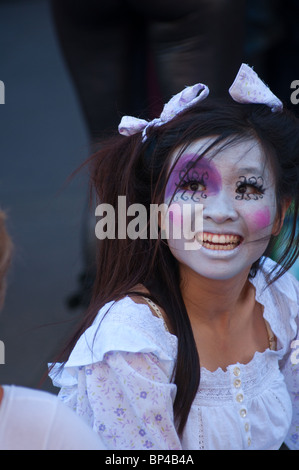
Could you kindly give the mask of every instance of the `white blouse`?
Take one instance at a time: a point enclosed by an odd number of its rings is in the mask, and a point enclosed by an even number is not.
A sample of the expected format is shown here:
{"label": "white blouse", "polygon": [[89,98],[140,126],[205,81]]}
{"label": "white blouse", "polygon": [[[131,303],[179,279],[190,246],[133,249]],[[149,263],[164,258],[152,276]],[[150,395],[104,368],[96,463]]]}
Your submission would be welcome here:
{"label": "white blouse", "polygon": [[[256,277],[251,281],[256,288],[256,300],[264,306],[264,315],[277,339],[277,350],[257,352],[248,364],[237,363],[228,366],[226,372],[219,368],[213,373],[201,367],[200,386],[192,405],[182,439],[178,437],[173,418],[173,405],[176,393],[176,386],[171,380],[177,352],[177,338],[166,330],[162,319],[154,316],[147,305],[136,304],[128,296],[119,301],[106,304],[99,312],[94,322],[79,339],[62,371],[58,372],[57,364],[50,374],[55,386],[62,387],[58,396],[89,424],[100,436],[107,449],[154,449],[175,450],[179,449],[234,450],[278,450],[284,441],[291,450],[299,450],[299,343],[298,339],[299,290],[298,281],[288,273],[266,289],[265,273],[260,270]],[[274,263],[267,258],[263,270],[270,270]]]}

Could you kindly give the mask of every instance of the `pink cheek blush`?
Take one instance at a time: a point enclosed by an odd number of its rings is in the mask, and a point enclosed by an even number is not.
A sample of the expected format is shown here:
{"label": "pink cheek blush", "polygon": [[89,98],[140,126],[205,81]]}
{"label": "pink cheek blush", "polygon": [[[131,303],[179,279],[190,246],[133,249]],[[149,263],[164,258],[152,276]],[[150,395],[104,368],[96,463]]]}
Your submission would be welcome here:
{"label": "pink cheek blush", "polygon": [[248,215],[247,217],[253,230],[259,230],[263,229],[267,227],[271,224],[271,215],[270,211],[268,207],[261,209],[253,213]]}

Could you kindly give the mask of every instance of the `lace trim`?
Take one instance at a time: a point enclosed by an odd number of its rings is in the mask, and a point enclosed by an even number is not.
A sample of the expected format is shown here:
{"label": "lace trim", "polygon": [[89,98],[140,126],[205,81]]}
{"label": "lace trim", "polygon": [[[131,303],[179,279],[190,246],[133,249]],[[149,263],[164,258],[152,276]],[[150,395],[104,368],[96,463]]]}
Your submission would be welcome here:
{"label": "lace trim", "polygon": [[201,368],[201,379],[199,389],[193,402],[197,406],[219,403],[219,406],[225,402],[231,402],[235,400],[235,389],[233,383],[236,377],[233,372],[236,366],[240,369],[241,386],[244,393],[252,397],[263,393],[275,379],[280,379],[280,374],[278,366],[278,356],[276,352],[267,350],[263,352],[257,352],[249,364],[238,364],[230,365],[225,372],[220,368],[213,372],[209,371],[205,368]]}
{"label": "lace trim", "polygon": [[270,350],[276,350],[277,348],[277,341],[275,335],[274,335],[270,326],[270,325],[266,319],[264,319],[268,335],[269,347]]}
{"label": "lace trim", "polygon": [[[125,301],[138,306],[138,310],[126,309],[126,315],[119,309],[111,309],[112,321],[121,322],[128,322],[133,321],[142,324],[142,333],[147,335],[153,338],[154,334],[156,344],[165,344],[165,334],[167,338],[167,343],[171,350],[173,359],[176,360],[177,350],[177,337],[171,334],[166,328],[165,322],[161,312],[155,304],[156,309],[151,305],[153,302],[146,302],[150,305],[139,304],[135,304],[133,300],[128,297]],[[268,349],[263,352],[256,352],[254,356],[250,362],[246,364],[238,364],[242,371],[242,387],[244,392],[252,394],[260,393],[266,386],[268,382],[267,377],[272,377],[271,371],[276,373],[278,369],[277,363],[280,358],[280,352]],[[237,364],[232,364],[225,372],[220,368],[213,372],[201,367],[201,382],[196,397],[202,404],[202,400],[209,400],[230,401],[234,398],[231,382],[231,376],[230,372]],[[149,306],[152,306],[158,316],[154,316]],[[262,301],[261,304],[266,308]],[[164,328],[161,328],[162,324]]]}
{"label": "lace trim", "polygon": [[163,320],[164,327],[167,332],[169,332],[169,330],[166,324],[163,316],[161,311],[155,303],[150,299],[146,297],[142,297],[155,312],[158,316],[159,318]]}
{"label": "lace trim", "polygon": [[199,429],[198,441],[199,447],[198,445],[198,450],[205,450],[204,435],[204,430],[202,414],[202,410],[200,406],[198,406],[198,415],[199,425],[198,429]]}

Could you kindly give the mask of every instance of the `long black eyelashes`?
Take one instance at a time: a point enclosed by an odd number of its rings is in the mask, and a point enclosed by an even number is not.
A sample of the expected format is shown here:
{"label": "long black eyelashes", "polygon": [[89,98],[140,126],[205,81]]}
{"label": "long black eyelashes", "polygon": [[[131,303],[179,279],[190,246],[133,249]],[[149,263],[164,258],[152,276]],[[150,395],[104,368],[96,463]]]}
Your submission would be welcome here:
{"label": "long black eyelashes", "polygon": [[[247,178],[244,176],[240,176],[236,184],[236,189],[238,193],[234,199],[241,200],[257,200],[262,198],[265,191],[264,186],[264,180],[262,176],[256,177],[254,176]],[[248,187],[255,188],[255,192],[251,193],[246,191]]]}
{"label": "long black eyelashes", "polygon": [[[200,173],[194,168],[190,168],[188,171],[188,167],[180,171],[179,176],[179,184],[175,183],[176,187],[174,201],[177,201],[180,197],[184,202],[191,198],[195,202],[199,202],[201,198],[207,198],[207,194],[205,194],[206,185],[209,178],[209,175],[207,171]],[[190,189],[186,189],[178,196],[178,191],[182,188],[186,186],[191,186],[192,184],[204,186],[204,189],[200,191],[197,186],[193,191],[192,195],[190,197]]]}
{"label": "long black eyelashes", "polygon": [[[198,202],[202,199],[206,199],[207,197],[206,191],[208,183],[209,177],[208,171],[199,171],[192,166],[192,162],[189,162],[179,173],[179,182],[175,184],[176,188],[173,200],[176,201],[179,199],[186,201],[191,198],[194,202]],[[236,183],[236,190],[237,194],[235,197],[236,200],[255,200],[262,199],[265,192],[264,184],[264,180],[262,176],[253,176],[249,177],[243,176],[239,176],[239,179]],[[198,188],[202,185],[202,189]],[[192,187],[193,184],[194,190]]]}

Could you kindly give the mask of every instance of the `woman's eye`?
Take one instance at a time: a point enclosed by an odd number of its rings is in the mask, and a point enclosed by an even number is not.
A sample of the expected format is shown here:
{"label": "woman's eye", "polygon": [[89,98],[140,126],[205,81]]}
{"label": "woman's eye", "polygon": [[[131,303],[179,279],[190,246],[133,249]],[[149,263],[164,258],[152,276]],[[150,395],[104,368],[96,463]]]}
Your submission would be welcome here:
{"label": "woman's eye", "polygon": [[181,189],[183,189],[186,191],[193,191],[191,192],[203,191],[207,188],[206,187],[198,181],[189,181],[191,182],[186,182],[182,184]]}
{"label": "woman's eye", "polygon": [[241,184],[243,185],[239,185],[236,191],[237,193],[242,194],[261,194],[262,191],[257,187],[253,185],[249,184]]}

